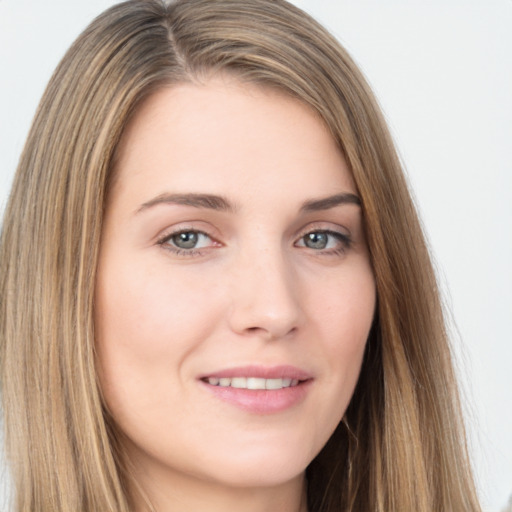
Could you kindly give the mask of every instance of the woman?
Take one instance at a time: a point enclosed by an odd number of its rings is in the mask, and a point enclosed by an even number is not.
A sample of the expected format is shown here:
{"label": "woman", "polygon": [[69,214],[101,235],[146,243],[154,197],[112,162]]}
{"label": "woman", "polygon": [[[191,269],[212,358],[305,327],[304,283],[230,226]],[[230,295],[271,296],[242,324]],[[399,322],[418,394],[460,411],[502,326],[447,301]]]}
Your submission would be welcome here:
{"label": "woman", "polygon": [[479,510],[467,458],[455,382],[436,284],[421,229],[384,121],[364,78],[339,44],[303,12],[282,1],[225,1],[185,0],[167,5],[159,1],[137,0],[117,5],[95,20],[68,51],[47,88],[23,153],[4,221],[1,243],[2,381],[7,450],[16,490],[16,510],[59,511],[236,510],[330,511]]}

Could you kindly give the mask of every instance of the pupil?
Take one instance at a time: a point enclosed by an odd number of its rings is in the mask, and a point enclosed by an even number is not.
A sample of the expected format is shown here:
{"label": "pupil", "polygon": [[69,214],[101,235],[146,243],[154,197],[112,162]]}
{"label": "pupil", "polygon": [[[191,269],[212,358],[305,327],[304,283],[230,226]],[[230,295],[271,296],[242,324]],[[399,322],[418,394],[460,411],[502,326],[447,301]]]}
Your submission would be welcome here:
{"label": "pupil", "polygon": [[305,243],[307,247],[315,249],[324,249],[327,245],[328,238],[326,233],[311,233],[306,236]]}
{"label": "pupil", "polygon": [[177,234],[173,237],[173,241],[176,246],[180,248],[186,249],[190,249],[195,247],[197,243],[198,239],[198,234],[193,232],[186,232]]}

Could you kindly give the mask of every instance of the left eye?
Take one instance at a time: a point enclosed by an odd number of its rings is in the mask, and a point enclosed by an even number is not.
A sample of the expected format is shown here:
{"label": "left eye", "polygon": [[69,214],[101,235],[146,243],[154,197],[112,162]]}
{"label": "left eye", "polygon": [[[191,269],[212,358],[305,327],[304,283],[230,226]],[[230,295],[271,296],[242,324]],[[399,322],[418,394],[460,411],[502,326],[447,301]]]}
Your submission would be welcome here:
{"label": "left eye", "polygon": [[297,246],[310,248],[316,250],[324,250],[346,248],[349,244],[349,237],[338,232],[324,231],[313,231],[301,237],[297,243]]}
{"label": "left eye", "polygon": [[168,236],[160,242],[163,244],[168,244],[177,249],[186,250],[200,249],[210,246],[212,242],[210,237],[204,233],[197,231],[182,231]]}

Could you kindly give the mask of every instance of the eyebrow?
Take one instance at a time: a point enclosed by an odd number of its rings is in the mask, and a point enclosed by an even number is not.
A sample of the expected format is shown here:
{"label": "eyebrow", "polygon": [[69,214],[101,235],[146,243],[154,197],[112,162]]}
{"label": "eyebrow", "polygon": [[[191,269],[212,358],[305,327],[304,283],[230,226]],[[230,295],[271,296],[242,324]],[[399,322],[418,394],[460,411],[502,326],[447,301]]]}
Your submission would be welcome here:
{"label": "eyebrow", "polygon": [[[152,207],[163,204],[183,205],[198,208],[234,213],[237,209],[230,201],[220,195],[194,193],[176,194],[164,193],[142,204],[136,213],[139,213]],[[305,201],[300,208],[300,212],[312,212],[326,210],[342,205],[349,204],[361,205],[361,201],[357,195],[350,193],[341,193],[334,195],[322,198]]]}
{"label": "eyebrow", "polygon": [[233,212],[237,209],[227,199],[221,196],[209,194],[190,193],[184,194],[172,194],[164,193],[141,205],[137,212],[138,213],[160,204],[169,204],[191,206],[197,208],[210,209],[220,211]]}
{"label": "eyebrow", "polygon": [[303,203],[300,209],[303,212],[312,212],[326,210],[342,205],[349,204],[353,204],[361,206],[361,200],[357,195],[350,193],[341,193],[334,195],[317,199],[309,200]]}

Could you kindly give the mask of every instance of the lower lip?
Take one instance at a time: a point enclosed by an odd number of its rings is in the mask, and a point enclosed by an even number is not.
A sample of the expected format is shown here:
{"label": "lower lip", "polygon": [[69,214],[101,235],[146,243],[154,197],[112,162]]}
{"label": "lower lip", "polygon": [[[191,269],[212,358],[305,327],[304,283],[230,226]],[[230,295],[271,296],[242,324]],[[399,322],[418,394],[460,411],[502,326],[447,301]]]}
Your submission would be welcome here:
{"label": "lower lip", "polygon": [[297,385],[275,390],[252,390],[239,388],[215,386],[201,380],[206,389],[220,399],[245,411],[257,414],[269,414],[281,412],[291,408],[297,405],[304,400],[311,384],[313,380],[309,380],[301,382]]}

